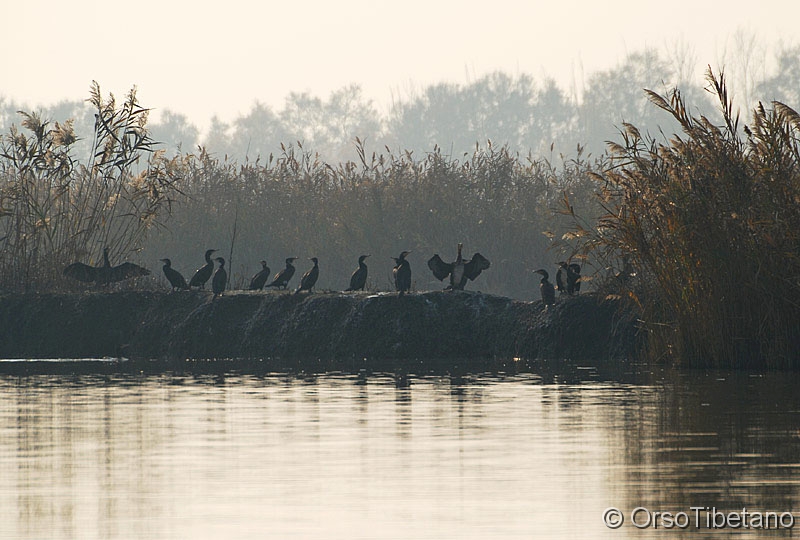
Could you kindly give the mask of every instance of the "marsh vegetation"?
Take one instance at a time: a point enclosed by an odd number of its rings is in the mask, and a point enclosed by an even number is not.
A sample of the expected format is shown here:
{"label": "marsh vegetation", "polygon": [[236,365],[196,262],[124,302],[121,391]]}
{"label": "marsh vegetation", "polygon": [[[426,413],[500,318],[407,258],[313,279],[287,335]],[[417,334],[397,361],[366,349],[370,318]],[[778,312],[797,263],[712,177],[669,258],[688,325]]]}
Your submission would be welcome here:
{"label": "marsh vegetation", "polygon": [[[626,121],[606,154],[591,156],[578,146],[571,156],[536,157],[489,141],[458,157],[434,144],[424,155],[388,148],[372,152],[360,137],[353,141],[355,159],[330,162],[301,142],[279,144],[280,151],[240,162],[210,153],[205,148],[169,155],[155,143],[147,127],[147,110],[139,104],[133,89],[121,104],[94,85],[89,99],[96,116],[89,160],[82,162],[73,155],[76,138],[70,120],[54,123],[34,113],[23,113],[21,126],[4,135],[0,159],[0,288],[7,291],[46,291],[76,288],[61,275],[61,269],[77,259],[95,265],[107,245],[115,262],[130,258],[157,271],[159,258],[168,257],[185,276],[201,264],[204,250],[218,247],[229,268],[230,287],[243,289],[264,259],[277,270],[287,256],[320,259],[319,289],[344,290],[360,253],[371,253],[368,290],[391,290],[391,256],[410,249],[414,291],[442,287],[424,265],[434,252],[451,261],[458,243],[464,242],[466,256],[480,250],[493,264],[470,288],[525,300],[538,298],[536,268],[555,268],[559,259],[580,262],[588,289],[623,298],[641,319],[649,358],[698,365],[797,367],[800,341],[798,319],[798,175],[800,115],[780,101],[756,107],[747,126],[740,121],[723,76],[708,72],[708,88],[719,103],[719,115],[689,113],[697,108],[677,89],[663,94],[647,90],[644,95],[673,129],[653,135]],[[158,271],[137,283],[135,287],[167,287]]]}

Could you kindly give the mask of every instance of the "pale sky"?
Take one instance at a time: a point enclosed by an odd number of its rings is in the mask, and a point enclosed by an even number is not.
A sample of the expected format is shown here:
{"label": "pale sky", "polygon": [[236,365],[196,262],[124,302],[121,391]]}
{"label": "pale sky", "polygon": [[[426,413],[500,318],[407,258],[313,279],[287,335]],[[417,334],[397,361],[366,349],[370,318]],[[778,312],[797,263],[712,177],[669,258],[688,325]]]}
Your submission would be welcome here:
{"label": "pale sky", "polygon": [[102,0],[71,0],[65,3],[48,0],[6,0],[2,9],[4,53],[0,95],[34,107],[66,99],[85,100],[92,80],[98,81],[104,94],[112,92],[121,97],[135,84],[143,106],[181,112],[203,128],[214,113],[227,122],[249,111],[256,100],[279,110],[291,91],[308,91],[321,98],[349,83],[357,83],[381,111],[386,109],[394,96],[407,96],[410,90],[443,81],[464,83],[494,71],[554,78],[565,90],[584,75],[617,65],[627,54],[650,46],[664,52],[679,42],[689,46],[697,60],[696,73],[698,82],[707,63],[715,67],[730,49],[737,29],[758,36],[765,45],[781,41],[797,45],[800,2],[793,0],[728,1],[680,0],[657,2],[645,0],[568,1],[454,0],[334,0],[276,1],[140,0],[121,2]]}

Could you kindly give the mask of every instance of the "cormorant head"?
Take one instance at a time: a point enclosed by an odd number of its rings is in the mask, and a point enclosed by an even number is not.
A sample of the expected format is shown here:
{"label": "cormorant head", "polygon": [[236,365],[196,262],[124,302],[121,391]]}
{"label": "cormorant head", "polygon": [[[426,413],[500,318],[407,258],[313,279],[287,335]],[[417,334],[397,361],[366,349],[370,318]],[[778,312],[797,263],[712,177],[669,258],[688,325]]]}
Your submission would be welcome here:
{"label": "cormorant head", "polygon": [[359,264],[363,263],[365,259],[366,258],[370,256],[370,255],[366,254],[368,255],[361,255],[358,260]]}
{"label": "cormorant head", "polygon": [[566,262],[564,261],[562,261],[558,263],[559,267],[566,269],[568,266]]}
{"label": "cormorant head", "polygon": [[220,264],[220,268],[222,268],[223,267],[225,263],[225,259],[221,257],[218,257],[214,260]]}
{"label": "cormorant head", "polygon": [[267,267],[267,262],[265,260],[261,260],[260,263],[264,269],[265,268]]}
{"label": "cormorant head", "polygon": [[405,260],[406,256],[412,252],[410,251],[402,251],[400,255],[398,259],[399,259],[399,261]]}
{"label": "cormorant head", "polygon": [[315,257],[313,257],[308,260],[311,260],[316,265],[318,265],[318,259]]}
{"label": "cormorant head", "polygon": [[290,257],[286,259],[286,263],[287,265],[291,265],[298,257]]}
{"label": "cormorant head", "polygon": [[543,276],[543,279],[546,280],[549,278],[549,275],[547,271],[543,269],[539,269],[534,272]]}
{"label": "cormorant head", "polygon": [[167,266],[171,266],[171,260],[168,258],[164,258],[162,259],[158,259],[162,262]]}

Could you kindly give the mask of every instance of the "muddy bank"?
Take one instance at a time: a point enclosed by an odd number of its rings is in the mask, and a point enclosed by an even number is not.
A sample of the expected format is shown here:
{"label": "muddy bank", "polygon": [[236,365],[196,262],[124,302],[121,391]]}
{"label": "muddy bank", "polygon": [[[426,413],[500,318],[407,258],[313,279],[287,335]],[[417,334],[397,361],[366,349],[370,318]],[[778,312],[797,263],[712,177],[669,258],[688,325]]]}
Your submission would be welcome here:
{"label": "muddy bank", "polygon": [[632,318],[621,312],[617,302],[590,295],[561,299],[546,312],[540,302],[519,302],[507,298],[471,292],[428,292],[399,297],[393,294],[339,293],[293,294],[280,292],[232,292],[213,300],[209,292],[193,291],[172,293],[138,292],[6,295],[0,298],[0,358],[82,358],[112,356],[149,359],[176,360],[191,358],[255,358],[292,366],[307,361],[324,367],[347,369],[372,360],[437,359],[445,363],[474,359],[561,358],[606,360],[632,357],[637,340]]}

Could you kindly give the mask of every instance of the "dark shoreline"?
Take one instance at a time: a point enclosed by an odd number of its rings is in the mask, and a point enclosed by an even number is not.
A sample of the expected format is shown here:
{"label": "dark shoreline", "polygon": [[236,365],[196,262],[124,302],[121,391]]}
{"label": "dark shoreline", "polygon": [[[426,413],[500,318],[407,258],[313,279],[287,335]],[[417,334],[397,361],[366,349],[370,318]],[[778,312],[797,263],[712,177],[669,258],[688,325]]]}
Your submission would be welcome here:
{"label": "dark shoreline", "polygon": [[121,357],[170,365],[193,359],[232,359],[273,369],[346,370],[398,368],[428,365],[433,369],[477,369],[534,359],[575,359],[587,363],[634,358],[638,339],[633,317],[621,309],[618,301],[589,294],[561,299],[546,312],[540,302],[523,302],[475,292],[427,292],[408,295],[333,292],[295,295],[282,292],[231,292],[213,301],[209,292],[199,291],[170,293],[145,291],[48,294],[12,294],[0,296],[0,358],[86,358]]}

